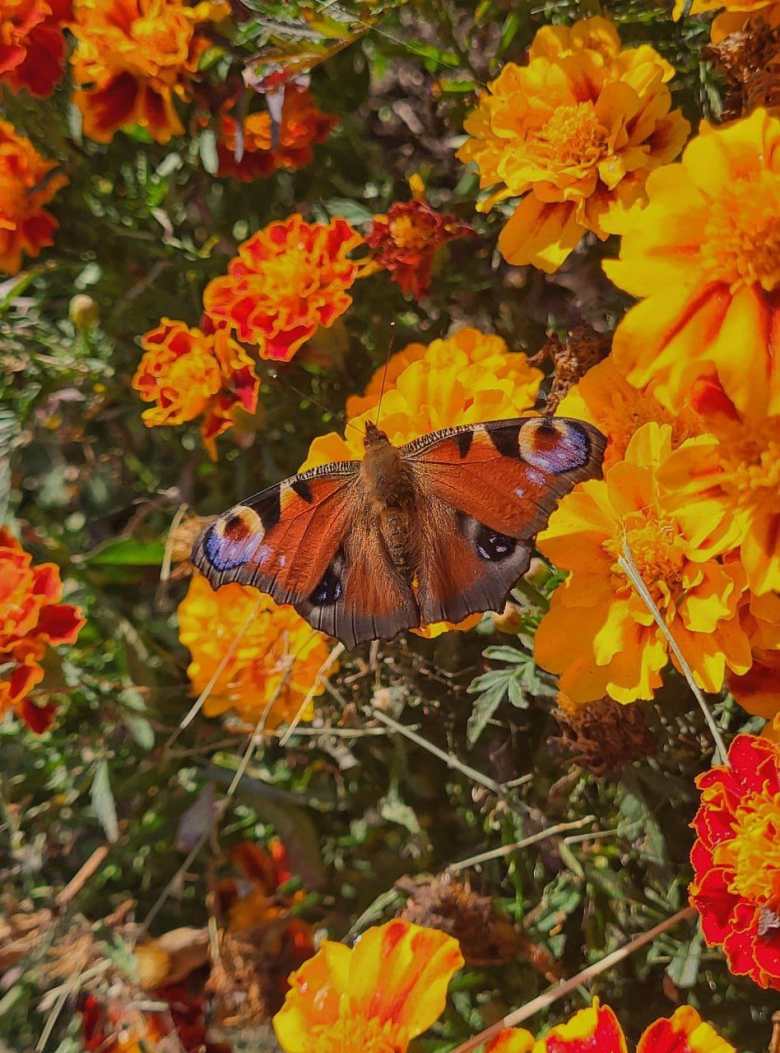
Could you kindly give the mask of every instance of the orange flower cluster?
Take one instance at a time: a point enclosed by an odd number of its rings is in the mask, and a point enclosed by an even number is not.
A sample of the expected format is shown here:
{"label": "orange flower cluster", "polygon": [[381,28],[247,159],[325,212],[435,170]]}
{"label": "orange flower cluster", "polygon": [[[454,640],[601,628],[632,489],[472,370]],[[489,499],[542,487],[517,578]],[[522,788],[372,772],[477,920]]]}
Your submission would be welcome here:
{"label": "orange flower cluster", "polygon": [[500,234],[499,249],[510,264],[531,264],[550,273],[558,268],[588,230],[605,240],[617,216],[643,198],[647,173],[678,156],[690,129],[679,110],[672,111],[668,84],[675,71],[649,44],[623,50],[614,24],[597,16],[577,22],[573,27],[545,26],[538,31],[530,48],[528,66],[506,65],[464,125],[470,137],[457,154],[463,162],[476,162],[482,186],[493,190],[479,207],[484,212],[508,198],[522,198]]}
{"label": "orange flower cluster", "polygon": [[[454,425],[506,418],[531,412],[543,374],[530,364],[525,354],[510,352],[502,337],[465,327],[445,339],[434,340],[430,345],[411,343],[391,357],[387,365],[376,371],[363,396],[347,399],[347,422],[343,436],[333,431],[313,440],[301,472],[332,461],[362,458],[365,421],[374,421],[383,383],[381,427],[395,445],[401,445],[423,434]],[[468,629],[476,624],[482,616],[474,613],[456,626],[448,622],[435,623],[414,632],[427,637],[434,637],[453,628]]]}
{"label": "orange flower cluster", "polygon": [[320,110],[310,92],[304,87],[292,84],[286,86],[280,122],[276,142],[271,114],[267,110],[248,115],[242,122],[240,141],[240,159],[236,155],[239,142],[238,123],[230,111],[235,103],[230,103],[221,117],[219,153],[219,175],[230,177],[246,182],[268,176],[281,169],[296,170],[312,163],[314,145],[325,141],[337,123],[337,118]]}
{"label": "orange flower cluster", "polygon": [[18,134],[9,122],[0,121],[0,272],[15,274],[21,267],[23,254],[35,258],[45,246],[53,245],[53,236],[58,225],[56,219],[43,208],[68,181],[64,175],[55,171],[56,163],[44,159],[27,138]]}
{"label": "orange flower cluster", "polygon": [[349,257],[352,250],[362,242],[360,235],[342,218],[333,219],[329,224],[308,223],[297,213],[283,221],[271,223],[239,246],[238,255],[229,263],[227,275],[211,280],[204,293],[204,308],[215,324],[229,326],[240,340],[255,345],[261,358],[289,361],[304,343],[311,338],[320,326],[328,327],[347,310],[352,301],[347,292],[360,273],[360,265]]}
{"label": "orange flower cluster", "polygon": [[309,721],[313,714],[313,700],[325,689],[318,676],[330,654],[327,638],[309,626],[291,607],[278,607],[271,598],[249,587],[231,584],[214,591],[204,577],[196,573],[178,610],[180,639],[193,655],[187,671],[194,691],[199,694],[224,662],[204,706],[204,713],[209,717],[232,711],[244,724],[255,725],[260,721],[270,730],[297,717]]}
{"label": "orange flower cluster", "polygon": [[702,801],[692,824],[697,834],[691,857],[695,878],[690,887],[691,902],[700,913],[704,936],[708,944],[722,946],[732,973],[748,976],[762,987],[780,990],[780,791],[780,744],[750,735],[738,735],[730,746],[727,765],[716,766],[697,778]]}
{"label": "orange flower cluster", "polygon": [[144,354],[131,383],[144,401],[156,404],[141,415],[148,427],[179,424],[203,416],[201,432],[204,443],[212,458],[216,459],[215,439],[234,424],[237,413],[243,410],[252,414],[256,408],[260,382],[255,374],[252,360],[223,327],[207,335],[198,328],[190,328],[183,322],[163,318],[160,325],[140,338]]}
{"label": "orange flower cluster", "polygon": [[74,21],[70,27],[76,39],[76,47],[71,58],[73,79],[81,88],[73,97],[83,116],[84,134],[98,142],[109,142],[117,130],[125,126],[139,125],[158,142],[165,143],[184,130],[176,111],[175,99],[186,100],[190,93],[190,82],[209,43],[199,30],[201,23],[223,19],[231,10],[226,0],[203,0],[192,7],[183,0],[74,0]]}
{"label": "orange flower cluster", "polygon": [[69,604],[59,604],[62,588],[58,567],[52,564],[33,565],[31,557],[5,528],[0,527],[0,677],[0,717],[13,708],[32,730],[39,733],[47,729],[53,720],[55,705],[37,706],[29,697],[30,692],[45,676],[40,663],[49,646],[74,642],[85,622],[79,609]]}
{"label": "orange flower cluster", "polygon": [[372,250],[372,262],[379,268],[386,269],[392,278],[405,294],[418,298],[426,294],[431,284],[433,262],[437,250],[448,241],[474,233],[472,229],[452,215],[438,212],[417,195],[410,202],[395,202],[387,214],[374,215],[370,229],[366,236],[366,243]]}
{"label": "orange flower cluster", "polygon": [[45,97],[50,95],[63,73],[66,46],[62,29],[72,14],[71,0],[4,0],[0,14],[0,82],[7,84],[14,91],[25,90],[34,96]]}
{"label": "orange flower cluster", "polygon": [[[274,1017],[274,1028],[284,1053],[364,1053],[368,1050],[406,1053],[411,1040],[429,1028],[443,1012],[449,980],[464,963],[457,941],[443,932],[398,919],[366,931],[353,949],[326,940],[315,955],[290,977],[291,988],[281,1011]],[[591,1007],[578,1012],[566,1023],[554,1027],[537,1041],[526,1029],[506,1029],[485,1046],[485,1053],[628,1053],[626,1038],[614,1012],[595,998]],[[669,1019],[660,1019],[648,1027],[640,1039],[635,1053],[736,1053],[733,1047],[718,1035],[691,1006],[681,1006]]]}

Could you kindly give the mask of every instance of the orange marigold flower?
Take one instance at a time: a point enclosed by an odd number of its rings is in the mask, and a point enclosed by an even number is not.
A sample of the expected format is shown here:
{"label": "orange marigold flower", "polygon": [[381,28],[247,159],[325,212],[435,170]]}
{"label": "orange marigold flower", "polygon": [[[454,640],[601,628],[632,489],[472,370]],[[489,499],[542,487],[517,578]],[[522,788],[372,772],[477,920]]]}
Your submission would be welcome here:
{"label": "orange marigold flower", "polygon": [[607,19],[596,17],[577,22],[573,27],[547,26],[538,31],[530,48],[528,66],[506,65],[464,125],[470,137],[458,153],[459,159],[477,163],[482,187],[496,188],[478,207],[484,212],[506,198],[523,197],[500,234],[499,249],[511,264],[531,264],[551,273],[560,266],[587,230],[604,240],[610,232],[613,216],[642,198],[647,172],[676,158],[691,127],[678,110],[671,111],[671,95],[666,83],[674,74],[673,68],[649,45],[622,50],[616,27]]}
{"label": "orange marigold flower", "polygon": [[[446,339],[435,340],[428,346],[414,342],[392,356],[388,363],[382,399],[381,426],[393,444],[400,445],[426,433],[454,425],[517,416],[531,411],[543,374],[530,364],[524,353],[510,353],[502,337],[465,327]],[[362,396],[354,396],[347,400],[347,423],[343,437],[333,432],[314,438],[301,471],[341,459],[362,459],[365,421],[375,421],[385,367],[379,367]],[[466,629],[476,624],[482,616],[474,613],[456,626],[440,621],[415,632],[431,638],[453,628]]]}
{"label": "orange marigold flower", "polygon": [[230,9],[225,0],[205,0],[190,7],[184,0],[74,0],[74,21],[70,27],[76,39],[76,47],[71,58],[73,80],[83,88],[74,94],[74,101],[82,112],[85,134],[96,141],[109,142],[117,130],[127,125],[140,125],[158,142],[164,143],[185,131],[175,109],[175,97],[184,100],[189,97],[189,80],[197,70],[199,58],[209,44],[198,32],[199,23],[225,18]]}
{"label": "orange marigold flower", "polygon": [[261,358],[289,361],[303,344],[322,326],[328,327],[347,310],[352,301],[347,292],[359,274],[359,264],[348,255],[363,240],[343,218],[334,219],[328,224],[308,223],[297,213],[283,221],[271,223],[239,246],[238,255],[229,263],[227,275],[211,281],[204,292],[204,308],[216,325],[229,325],[242,341],[256,345]]}
{"label": "orange marigold flower", "polygon": [[209,682],[229,650],[231,655],[217,679],[204,705],[204,713],[211,717],[230,711],[252,726],[264,717],[266,727],[271,729],[300,715],[303,720],[312,720],[312,700],[325,690],[318,676],[331,651],[326,637],[309,626],[291,607],[278,607],[271,598],[247,587],[232,583],[214,591],[205,578],[197,573],[192,576],[187,594],[178,609],[180,641],[192,652],[188,673],[194,692],[199,693]]}
{"label": "orange marigold flower", "polygon": [[[730,674],[728,678],[728,687],[740,705],[750,713],[770,720],[780,714],[780,592],[767,592],[759,597],[749,592],[741,610],[741,622],[751,644],[753,663],[749,671],[741,676]],[[727,558],[734,559],[734,553]]]}
{"label": "orange marigold flower", "polygon": [[0,17],[0,81],[6,83],[14,92],[24,88],[34,96],[49,97],[64,71],[65,42],[62,30],[64,24],[71,16],[71,0],[4,0]]}
{"label": "orange marigold flower", "polygon": [[53,719],[55,706],[36,706],[28,696],[31,691],[45,676],[40,663],[49,646],[74,642],[85,621],[78,607],[58,602],[62,593],[59,569],[53,564],[32,565],[32,558],[5,528],[0,527],[0,717],[13,708],[32,730],[40,733],[49,727]]}
{"label": "orange marigold flower", "polygon": [[353,949],[326,940],[315,955],[290,977],[291,988],[281,1009],[273,1019],[277,1038],[285,1053],[381,1053],[405,1053],[411,1040],[429,1028],[444,1009],[447,987],[453,974],[465,964],[456,940],[442,932],[398,919],[366,931]]}
{"label": "orange marigold flower", "polygon": [[163,318],[157,328],[146,333],[140,340],[144,353],[131,384],[144,401],[157,404],[143,413],[142,418],[148,427],[182,424],[203,415],[201,430],[204,443],[212,457],[216,458],[215,439],[235,423],[236,414],[241,410],[252,413],[256,408],[260,381],[255,374],[252,359],[223,327],[205,335],[200,329],[188,327],[184,322]]}
{"label": "orange marigold flower", "polygon": [[777,333],[780,317],[780,123],[760,108],[748,118],[715,129],[703,122],[700,135],[687,146],[681,162],[653,172],[647,183],[648,206],[625,217],[620,258],[603,264],[608,276],[620,287],[643,300],[624,316],[615,334],[612,355],[631,383],[641,388],[651,382],[656,396],[674,411],[682,405],[694,380],[715,370],[727,394],[741,413],[756,419],[767,413],[780,414],[780,371],[775,366]]}
{"label": "orange marigold flower", "polygon": [[366,236],[366,242],[373,251],[372,260],[377,267],[388,270],[391,277],[405,294],[418,298],[425,294],[430,286],[434,258],[438,249],[450,240],[474,233],[472,229],[452,215],[438,212],[420,198],[414,198],[410,201],[393,203],[387,214],[374,215],[370,229]]}
{"label": "orange marigold flower", "polygon": [[692,904],[700,914],[703,934],[708,945],[722,946],[730,970],[736,975],[746,975],[763,988],[780,989],[780,842],[776,833],[780,827],[780,744],[752,735],[737,735],[728,751],[728,765],[716,766],[696,778],[702,801],[692,824],[697,836],[690,856],[695,875],[689,891]]}
{"label": "orange marigold flower", "polygon": [[693,385],[692,403],[702,409],[708,434],[678,450],[664,467],[661,479],[664,485],[675,490],[693,516],[700,514],[710,521],[713,550],[726,551],[737,546],[750,589],[759,595],[780,589],[780,413],[754,419],[739,412],[718,383],[710,379]]}
{"label": "orange marigold flower", "polygon": [[[704,690],[719,691],[727,668],[741,675],[751,664],[750,644],[737,614],[745,580],[738,567],[723,565],[712,556],[709,535],[717,524],[717,517],[692,511],[659,483],[672,451],[671,426],[647,423],[630,439],[624,459],[607,468],[603,479],[582,483],[561,502],[538,541],[538,548],[570,576],[553,594],[550,610],[540,624],[534,643],[538,664],[560,675],[560,688],[578,705],[607,696],[624,703],[651,698],[669,658],[666,640],[618,562],[627,540],[638,570]],[[700,440],[690,439],[680,449]]]}
{"label": "orange marigold flower", "polygon": [[250,114],[244,118],[242,125],[240,160],[236,157],[238,123],[230,111],[234,103],[230,103],[221,117],[219,153],[219,175],[230,177],[247,182],[270,175],[280,169],[295,170],[307,166],[313,160],[313,146],[326,140],[338,121],[335,116],[322,112],[311,94],[306,88],[290,83],[285,89],[281,118],[276,142],[271,115],[267,110]]}
{"label": "orange marigold flower", "polygon": [[673,446],[701,431],[701,423],[695,410],[686,406],[680,414],[674,415],[660,404],[651,391],[638,389],[629,383],[616,364],[613,356],[609,355],[590,369],[567,393],[556,408],[556,413],[593,423],[608,439],[604,461],[605,469],[623,459],[631,437],[644,423],[653,422],[671,425]]}
{"label": "orange marigold flower", "polygon": [[0,120],[0,272],[16,274],[22,266],[22,254],[32,257],[38,256],[42,248],[53,244],[53,235],[58,225],[56,219],[42,208],[68,180],[61,172],[52,174],[57,165],[43,158],[28,139],[17,133],[10,123]]}
{"label": "orange marigold flower", "polygon": [[[567,1023],[556,1026],[535,1042],[531,1034],[523,1029],[508,1029],[487,1045],[485,1053],[627,1053],[628,1047],[623,1030],[613,1010],[595,998],[591,1007],[578,1011]],[[658,1019],[643,1032],[636,1048],[636,1053],[736,1053],[734,1047],[720,1037],[708,1023],[703,1022],[695,1009],[687,1005],[677,1008],[671,1018]]]}

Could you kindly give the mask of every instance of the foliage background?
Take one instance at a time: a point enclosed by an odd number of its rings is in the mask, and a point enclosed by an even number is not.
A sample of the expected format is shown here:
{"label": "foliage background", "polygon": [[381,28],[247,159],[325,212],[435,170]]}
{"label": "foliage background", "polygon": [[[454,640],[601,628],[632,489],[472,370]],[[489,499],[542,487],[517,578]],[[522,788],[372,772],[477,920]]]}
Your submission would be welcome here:
{"label": "foliage background", "polygon": [[[11,719],[0,726],[0,879],[13,901],[48,904],[105,837],[106,809],[115,806],[120,834],[103,866],[45,938],[60,940],[77,913],[97,920],[130,895],[143,919],[182,864],[177,825],[209,780],[222,787],[236,767],[246,739],[201,716],[165,748],[191,701],[174,611],[185,585],[158,581],[166,531],[179,504],[213,513],[297,469],[313,437],[337,425],[347,396],[361,389],[388,351],[415,339],[428,342],[464,322],[500,333],[516,351],[538,352],[548,331],[583,321],[608,330],[628,302],[601,274],[598,261],[615,247],[588,241],[556,276],[504,264],[493,248],[502,215],[475,215],[476,177],[453,157],[474,92],[508,59],[521,60],[536,27],[601,11],[616,18],[624,41],[651,41],[678,69],[672,92],[691,120],[718,111],[719,85],[701,55],[706,23],[672,23],[667,4],[420,0],[384,9],[377,26],[314,68],[311,90],[340,123],[308,168],[248,184],[215,178],[208,130],[198,129],[166,146],[121,133],[106,147],[81,138],[67,80],[45,104],[2,92],[4,114],[70,176],[53,206],[60,223],[55,249],[0,287],[0,440],[4,444],[0,514],[19,519],[26,548],[63,568],[67,600],[83,606],[89,620],[76,645],[51,658],[44,691],[63,700],[54,729],[39,738]],[[403,874],[436,873],[449,864],[560,822],[592,815],[600,837],[572,841],[560,837],[470,871],[470,879],[572,973],[685,904],[695,775],[711,762],[711,744],[684,685],[673,675],[647,713],[658,744],[654,757],[600,780],[555,749],[551,682],[517,659],[516,642],[477,631],[427,641],[410,636],[352,655],[317,708],[317,725],[338,731],[297,735],[285,749],[269,739],[253,763],[214,843],[186,870],[154,921],[153,932],[206,921],[208,881],[232,841],[283,835],[310,895],[304,913],[335,939],[392,913],[404,897],[392,887]],[[194,428],[145,429],[130,381],[140,356],[136,338],[165,314],[198,323],[201,291],[249,233],[298,209],[310,220],[342,215],[358,225],[408,195],[407,178],[421,172],[431,202],[475,226],[480,238],[454,242],[441,253],[431,295],[414,304],[381,274],[359,283],[350,312],[314,341],[324,366],[310,354],[276,370],[265,362],[260,411],[236,443],[222,439],[219,463],[207,459]],[[767,1047],[771,1004],[683,926],[598,980],[592,988],[615,1008],[632,1038],[682,996],[748,1053]],[[522,959],[508,967],[464,971],[456,978],[451,1008],[419,1050],[445,1050],[547,986],[533,966]],[[47,1016],[38,1006],[47,986],[44,942],[0,997],[0,1035],[10,1049],[32,1049]],[[375,706],[502,785],[531,773],[532,779],[497,796],[378,723]],[[472,679],[494,668],[515,685],[474,740]],[[46,1046],[67,1053],[81,1049],[78,1016],[65,1012]],[[296,19],[306,4],[258,2],[255,48],[264,41],[264,19]],[[76,293],[88,294],[98,307],[98,325],[79,329],[68,315]],[[753,728],[729,699],[715,710],[723,729]],[[527,600],[531,621],[543,611],[550,578]],[[566,1008],[586,1004],[583,991]]]}

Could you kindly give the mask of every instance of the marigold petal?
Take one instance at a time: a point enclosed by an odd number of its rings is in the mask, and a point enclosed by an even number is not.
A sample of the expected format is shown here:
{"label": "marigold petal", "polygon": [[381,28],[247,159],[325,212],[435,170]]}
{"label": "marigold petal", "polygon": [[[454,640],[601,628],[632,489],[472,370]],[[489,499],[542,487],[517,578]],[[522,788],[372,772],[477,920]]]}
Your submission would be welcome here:
{"label": "marigold petal", "polygon": [[697,1011],[689,1006],[680,1006],[674,1013],[671,1018],[659,1020],[648,1027],[640,1038],[636,1053],[736,1053],[735,1048],[717,1034],[711,1025],[702,1021]]}
{"label": "marigold petal", "polygon": [[592,1007],[578,1011],[567,1023],[552,1028],[538,1043],[538,1053],[589,1053],[596,1050],[600,1053],[627,1053],[626,1040],[619,1021],[610,1007],[600,1005],[598,999],[594,999]]}
{"label": "marigold petal", "polygon": [[567,203],[544,203],[532,194],[528,194],[517,207],[499,236],[499,249],[506,260],[513,265],[526,265],[531,264],[548,273],[552,273],[558,269],[579,242],[585,229],[577,220],[575,206]]}

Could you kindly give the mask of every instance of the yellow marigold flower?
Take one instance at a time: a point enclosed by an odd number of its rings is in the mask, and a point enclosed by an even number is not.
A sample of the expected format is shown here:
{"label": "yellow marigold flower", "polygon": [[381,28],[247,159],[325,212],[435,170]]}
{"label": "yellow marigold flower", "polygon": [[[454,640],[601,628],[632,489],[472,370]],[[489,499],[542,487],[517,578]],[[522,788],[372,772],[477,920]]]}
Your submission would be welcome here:
{"label": "yellow marigold flower", "polygon": [[[508,1029],[487,1045],[485,1053],[627,1053],[628,1047],[623,1030],[613,1010],[599,1002],[596,997],[590,1007],[575,1013],[568,1022],[554,1027],[535,1042],[532,1035],[524,1029]],[[636,1048],[636,1053],[736,1053],[734,1047],[720,1037],[708,1023],[703,1022],[695,1009],[688,1005],[677,1008],[671,1017],[657,1020],[644,1031]]]}
{"label": "yellow marigold flower", "polygon": [[144,401],[157,403],[141,415],[147,427],[182,424],[203,415],[201,431],[204,443],[212,458],[216,458],[215,438],[233,425],[239,409],[252,413],[256,409],[259,384],[251,358],[224,328],[207,334],[180,321],[163,318],[159,326],[140,338],[144,354],[131,383]]}
{"label": "yellow marigold flower", "polygon": [[27,138],[17,133],[10,123],[0,120],[0,273],[16,274],[22,266],[22,254],[32,257],[38,256],[42,248],[53,244],[53,236],[58,224],[55,218],[43,208],[68,180],[62,173],[51,174],[57,163],[45,160]]}
{"label": "yellow marigold flower", "polygon": [[604,461],[605,470],[624,458],[630,439],[642,424],[653,422],[670,425],[672,429],[672,443],[674,447],[686,438],[699,433],[701,426],[696,410],[687,407],[678,415],[674,415],[661,405],[651,391],[638,389],[629,383],[610,355],[590,369],[567,393],[556,408],[556,413],[594,424],[608,439]]}
{"label": "yellow marigold flower", "polygon": [[362,241],[360,235],[342,218],[333,219],[329,224],[308,223],[297,213],[282,221],[269,224],[240,245],[237,256],[230,262],[227,275],[211,280],[204,293],[204,309],[217,326],[228,324],[242,341],[256,345],[261,358],[289,361],[304,343],[311,338],[320,326],[328,327],[347,310],[352,301],[347,291],[359,275],[360,265],[348,256]]}
{"label": "yellow marigold flower", "polygon": [[405,1053],[411,1040],[431,1026],[444,1009],[447,987],[453,974],[465,964],[456,940],[444,933],[398,919],[366,931],[353,949],[325,940],[316,955],[290,976],[291,989],[282,1008],[273,1019],[277,1038],[285,1053]]}
{"label": "yellow marigold flower", "polygon": [[[524,353],[510,353],[502,337],[465,327],[446,339],[434,340],[429,346],[414,342],[391,357],[388,363],[381,408],[381,425],[392,443],[400,445],[429,432],[455,425],[516,416],[531,411],[542,377],[542,372],[530,365]],[[379,367],[362,397],[351,397],[347,402],[347,423],[344,436],[334,432],[315,438],[301,471],[335,460],[362,459],[365,420],[375,421],[385,367]],[[475,613],[456,626],[448,622],[440,622],[415,631],[430,638],[453,628],[471,628],[482,616]]]}
{"label": "yellow marigold flower", "polygon": [[694,398],[706,410],[707,435],[677,451],[663,468],[661,478],[664,485],[674,490],[692,518],[700,516],[710,522],[713,550],[724,552],[737,546],[750,589],[759,595],[780,589],[780,413],[756,420],[743,416],[726,396],[720,384],[710,381],[697,384]]}
{"label": "yellow marigold flower", "polygon": [[[723,685],[726,668],[741,674],[751,665],[750,645],[737,614],[745,577],[736,569],[712,557],[709,535],[718,520],[701,512],[694,514],[659,483],[672,451],[671,427],[648,422],[631,438],[624,458],[606,471],[604,479],[581,484],[563,500],[537,541],[539,549],[570,576],[553,594],[550,610],[540,624],[534,643],[538,664],[560,675],[560,689],[580,705],[607,695],[622,703],[651,698],[669,658],[666,640],[617,561],[627,541],[641,575],[703,689],[717,692]],[[701,441],[690,438],[679,449]]]}
{"label": "yellow marigold flower", "polygon": [[728,679],[728,687],[740,705],[750,713],[771,720],[780,714],[780,593],[770,592],[759,597],[751,594],[743,605],[741,616],[742,624],[751,644],[753,663],[749,671],[741,676],[731,674]]}
{"label": "yellow marigold flower", "polygon": [[620,258],[603,264],[611,280],[643,301],[628,311],[615,333],[613,352],[617,365],[638,388],[651,383],[657,397],[672,409],[680,408],[694,379],[715,369],[725,390],[740,412],[756,419],[766,413],[780,413],[780,371],[775,366],[777,333],[780,317],[777,294],[780,283],[780,121],[760,109],[748,118],[717,129],[703,123],[700,135],[687,146],[681,163],[665,167],[652,174],[647,183],[648,206],[625,217]]}
{"label": "yellow marigold flower", "polygon": [[71,58],[73,79],[82,89],[75,92],[74,101],[82,112],[85,134],[96,141],[109,142],[117,130],[128,125],[140,125],[158,142],[164,143],[185,131],[175,109],[175,98],[188,99],[189,82],[208,43],[197,31],[200,23],[222,19],[230,12],[229,4],[223,0],[205,0],[192,6],[181,0],[75,0],[74,21],[70,27],[76,39],[76,47]]}
{"label": "yellow marigold flower", "polygon": [[[214,716],[230,711],[248,724],[254,725],[265,713],[265,727],[271,729],[294,718],[309,695],[313,698],[322,693],[323,687],[316,679],[330,652],[326,638],[307,624],[291,607],[278,607],[271,598],[247,587],[232,583],[214,591],[204,577],[197,573],[192,576],[187,594],[178,609],[180,641],[190,650],[192,658],[187,670],[194,692],[199,693],[211,679],[229,649],[235,649],[204,704],[204,714]],[[313,709],[310,700],[301,715],[304,720],[312,719]]]}
{"label": "yellow marigold flower", "polygon": [[523,197],[499,236],[499,249],[511,264],[532,264],[549,273],[557,270],[587,230],[604,240],[610,232],[613,215],[642,198],[647,172],[676,158],[691,127],[678,110],[671,111],[671,95],[666,83],[675,74],[671,66],[649,45],[622,50],[616,27],[607,19],[596,17],[577,22],[573,27],[547,26],[539,30],[530,48],[528,66],[506,65],[464,125],[470,137],[457,154],[461,161],[477,163],[482,187],[494,187],[493,193],[477,207],[484,212],[503,199]]}

